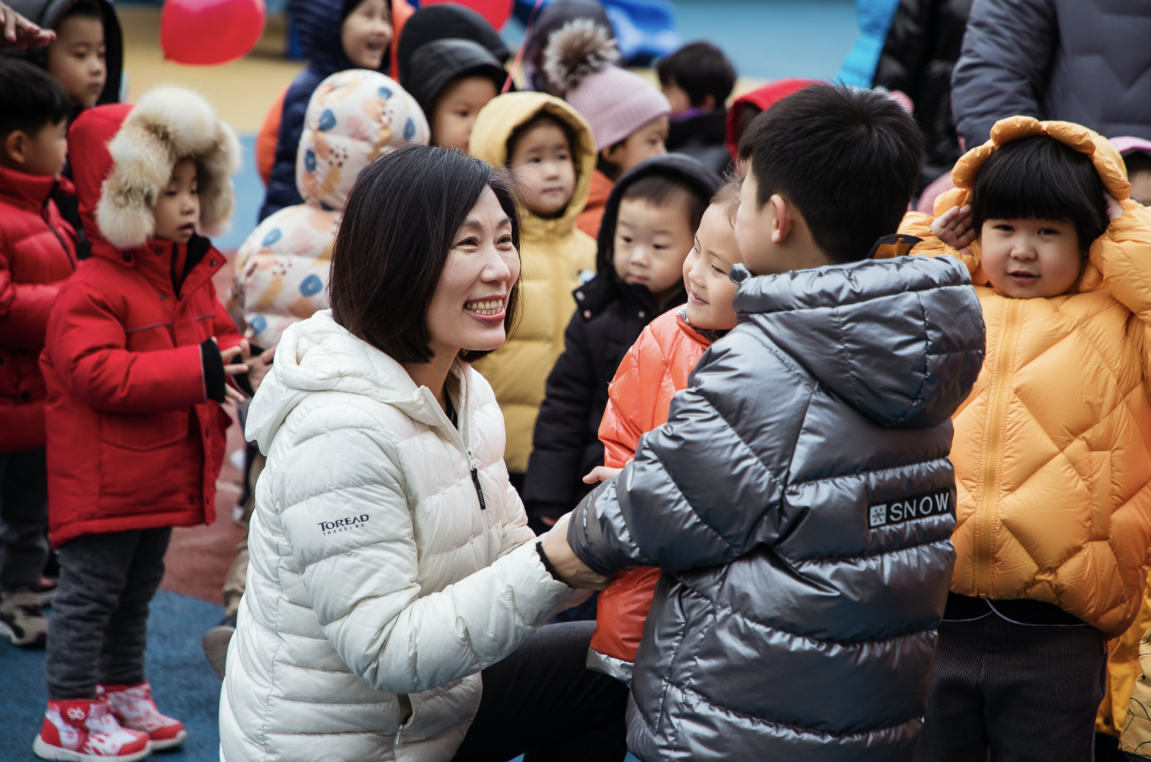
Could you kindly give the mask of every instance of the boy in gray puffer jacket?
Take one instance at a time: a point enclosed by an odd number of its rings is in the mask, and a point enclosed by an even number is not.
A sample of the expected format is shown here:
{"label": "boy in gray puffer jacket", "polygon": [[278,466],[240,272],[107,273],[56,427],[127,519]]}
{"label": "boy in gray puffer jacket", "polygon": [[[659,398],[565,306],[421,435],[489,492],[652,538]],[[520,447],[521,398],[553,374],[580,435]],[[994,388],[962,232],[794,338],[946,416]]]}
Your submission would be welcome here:
{"label": "boy in gray puffer jacket", "polygon": [[954,473],[948,457],[952,436],[949,418],[970,391],[983,362],[984,332],[980,308],[963,264],[945,257],[871,259],[882,246],[908,247],[917,240],[885,235],[896,230],[916,183],[922,147],[918,129],[898,105],[879,94],[818,85],[783,99],[755,121],[741,144],[740,158],[749,169],[742,188],[735,235],[748,272],[737,266],[731,277],[741,284],[734,303],[740,325],[708,350],[672,404],[669,422],[643,437],[633,463],[590,495],[571,515],[566,544],[549,537],[542,545],[559,576],[578,581],[588,568],[600,573],[644,564],[663,568],[636,661],[629,712],[629,748],[643,760],[779,759],[794,762],[894,762],[912,760],[923,718],[936,641],[953,565]]}

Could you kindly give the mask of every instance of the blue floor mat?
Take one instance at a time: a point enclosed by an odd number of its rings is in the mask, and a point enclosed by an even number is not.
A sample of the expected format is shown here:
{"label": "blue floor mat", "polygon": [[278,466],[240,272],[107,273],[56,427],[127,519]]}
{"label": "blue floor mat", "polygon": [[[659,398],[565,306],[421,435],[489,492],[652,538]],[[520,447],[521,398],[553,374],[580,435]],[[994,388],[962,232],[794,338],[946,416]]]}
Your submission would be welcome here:
{"label": "blue floor mat", "polygon": [[[148,636],[147,671],[158,707],[163,712],[184,722],[189,734],[188,742],[179,749],[154,754],[151,758],[161,762],[219,762],[218,703],[220,683],[204,658],[200,644],[201,636],[223,617],[223,607],[161,590],[152,601]],[[31,762],[38,759],[32,752],[32,744],[41,724],[46,703],[44,651],[19,649],[2,640],[0,644],[0,673],[3,677],[0,704],[0,762]],[[629,754],[626,762],[639,762]]]}

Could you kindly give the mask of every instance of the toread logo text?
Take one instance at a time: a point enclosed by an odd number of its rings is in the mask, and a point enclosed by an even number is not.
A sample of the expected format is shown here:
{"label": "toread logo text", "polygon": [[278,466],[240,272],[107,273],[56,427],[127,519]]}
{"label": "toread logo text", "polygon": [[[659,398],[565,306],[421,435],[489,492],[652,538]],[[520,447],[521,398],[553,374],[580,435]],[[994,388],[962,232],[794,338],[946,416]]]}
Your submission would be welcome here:
{"label": "toread logo text", "polygon": [[869,506],[868,512],[869,529],[903,523],[914,520],[947,514],[954,515],[954,498],[952,492],[948,490],[919,496],[914,496],[898,501]]}
{"label": "toread logo text", "polygon": [[370,517],[367,513],[362,515],[349,517],[331,521],[327,521],[317,522],[323,534],[327,535],[350,530],[360,528],[369,520]]}

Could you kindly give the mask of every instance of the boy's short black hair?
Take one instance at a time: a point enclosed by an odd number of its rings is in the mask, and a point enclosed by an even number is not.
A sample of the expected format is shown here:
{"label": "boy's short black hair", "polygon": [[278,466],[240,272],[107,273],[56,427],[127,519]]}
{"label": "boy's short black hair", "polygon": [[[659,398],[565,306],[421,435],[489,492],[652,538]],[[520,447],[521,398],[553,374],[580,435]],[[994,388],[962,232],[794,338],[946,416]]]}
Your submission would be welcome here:
{"label": "boy's short black hair", "polygon": [[662,207],[681,197],[686,201],[688,208],[688,217],[692,231],[697,230],[710,201],[708,197],[700,193],[699,189],[685,181],[662,173],[646,175],[627,186],[620,198],[620,202],[631,200],[642,200],[653,206]]}
{"label": "boy's short black hair", "polygon": [[0,138],[4,138],[18,129],[31,136],[38,134],[45,126],[57,124],[71,116],[73,106],[63,86],[45,71],[23,60],[0,55]]}
{"label": "boy's short black hair", "polygon": [[731,62],[719,48],[707,41],[697,41],[686,45],[659,61],[657,71],[660,83],[665,86],[672,82],[687,93],[693,107],[703,106],[707,95],[713,96],[716,106],[723,104],[730,95],[736,82],[736,72]]}
{"label": "boy's short black hair", "polygon": [[549,124],[558,127],[563,133],[568,143],[569,149],[573,154],[573,161],[578,179],[579,169],[578,163],[574,159],[574,153],[577,147],[576,135],[571,125],[554,114],[546,111],[540,111],[527,121],[515,128],[507,140],[505,147],[507,168],[511,168],[512,156],[516,143],[526,134],[542,124]]}
{"label": "boy's short black hair", "polygon": [[879,237],[895,233],[917,186],[923,143],[921,130],[901,106],[884,95],[867,90],[842,86],[816,85],[783,98],[755,119],[740,143],[739,156],[757,182],[756,204],[761,209],[775,193],[792,203],[805,220],[816,245],[832,262],[843,263],[865,259]]}
{"label": "boy's short black hair", "polygon": [[104,15],[102,10],[94,4],[85,0],[78,0],[65,10],[56,21],[55,26],[58,27],[65,21],[72,18],[86,18],[98,21],[103,23],[104,19]]}
{"label": "boy's short black hair", "polygon": [[1109,223],[1102,181],[1090,158],[1047,135],[1037,135],[1010,142],[998,148],[981,167],[972,190],[972,221],[977,235],[986,219],[1036,219],[1069,220],[1075,225],[1081,249],[1085,251],[1093,240],[1102,235]]}

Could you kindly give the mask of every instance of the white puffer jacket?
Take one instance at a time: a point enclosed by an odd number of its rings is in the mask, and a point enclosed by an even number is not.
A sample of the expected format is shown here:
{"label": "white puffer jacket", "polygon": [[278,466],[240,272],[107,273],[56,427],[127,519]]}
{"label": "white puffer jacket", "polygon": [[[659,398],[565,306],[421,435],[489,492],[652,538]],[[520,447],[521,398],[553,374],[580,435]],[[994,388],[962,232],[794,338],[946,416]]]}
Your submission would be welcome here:
{"label": "white puffer jacket", "polygon": [[229,650],[220,711],[221,756],[229,762],[285,760],[428,761],[450,760],[478,709],[482,688],[479,671],[505,657],[570,598],[572,590],[552,579],[539,560],[520,499],[510,486],[503,459],[504,422],[489,384],[467,365],[457,364],[448,383],[460,417],[460,431],[453,427],[427,387],[417,387],[398,362],[348,333],[325,310],[287,329],[279,345],[273,368],[251,405],[246,433],[268,457],[256,489],[256,510],[250,523],[248,583]]}

